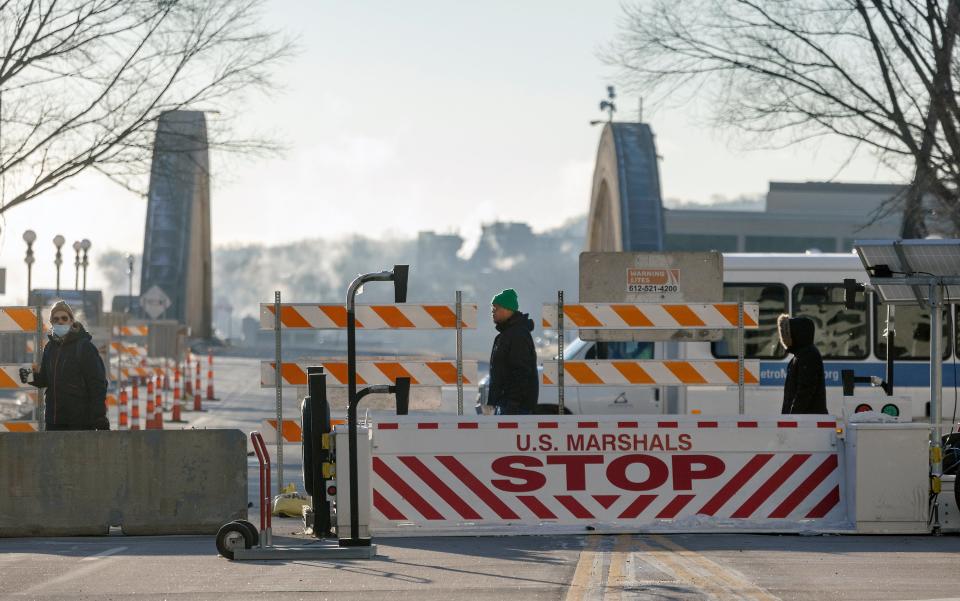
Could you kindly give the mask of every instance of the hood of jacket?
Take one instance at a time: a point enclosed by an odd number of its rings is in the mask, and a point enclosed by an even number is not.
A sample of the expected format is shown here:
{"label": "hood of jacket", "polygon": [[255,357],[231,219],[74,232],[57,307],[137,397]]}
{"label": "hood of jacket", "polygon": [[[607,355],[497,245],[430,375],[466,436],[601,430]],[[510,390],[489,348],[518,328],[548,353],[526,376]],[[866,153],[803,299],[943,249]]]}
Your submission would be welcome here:
{"label": "hood of jacket", "polygon": [[529,318],[529,314],[518,312],[513,313],[511,317],[503,323],[499,323],[495,325],[498,332],[502,332],[513,327],[526,325],[527,329],[532,332],[535,326],[533,320]]}
{"label": "hood of jacket", "polygon": [[806,317],[791,317],[788,315],[781,315],[777,322],[779,335],[781,343],[787,350],[792,352],[795,349],[800,349],[814,344],[815,332],[815,325],[813,321]]}

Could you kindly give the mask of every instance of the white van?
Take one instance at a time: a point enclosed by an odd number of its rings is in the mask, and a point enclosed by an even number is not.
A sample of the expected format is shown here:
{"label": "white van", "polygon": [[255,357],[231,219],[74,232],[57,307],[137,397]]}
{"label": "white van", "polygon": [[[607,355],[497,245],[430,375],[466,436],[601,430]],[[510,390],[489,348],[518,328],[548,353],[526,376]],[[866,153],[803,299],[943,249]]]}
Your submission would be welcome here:
{"label": "white van", "polygon": [[[845,404],[841,386],[840,370],[853,369],[856,375],[885,377],[886,341],[884,337],[886,311],[869,295],[858,294],[858,306],[851,310],[844,307],[843,279],[868,280],[856,254],[724,254],[724,300],[735,302],[742,291],[744,301],[760,304],[760,328],[745,331],[745,358],[760,360],[760,385],[745,387],[745,412],[749,414],[779,414],[788,359],[778,341],[776,319],[782,312],[812,318],[817,326],[816,343],[824,359],[828,410],[839,416]],[[594,414],[625,413],[657,414],[669,409],[680,413],[735,414],[738,409],[738,388],[724,386],[673,388],[625,385],[619,386],[565,386],[565,410],[570,413]],[[894,396],[908,398],[914,420],[926,419],[929,414],[929,319],[925,310],[911,306],[897,306],[896,323]],[[736,332],[729,332],[718,342],[651,343],[647,342],[591,342],[575,339],[564,351],[564,359],[642,359],[665,358],[685,358],[689,359],[736,358]],[[943,419],[956,422],[958,333],[953,307],[944,313]],[[880,410],[891,401],[881,389],[858,384],[854,398],[861,409]],[[541,386],[538,413],[557,413],[557,387]],[[485,379],[480,386],[480,404],[486,404]],[[845,411],[851,412],[849,399]]]}

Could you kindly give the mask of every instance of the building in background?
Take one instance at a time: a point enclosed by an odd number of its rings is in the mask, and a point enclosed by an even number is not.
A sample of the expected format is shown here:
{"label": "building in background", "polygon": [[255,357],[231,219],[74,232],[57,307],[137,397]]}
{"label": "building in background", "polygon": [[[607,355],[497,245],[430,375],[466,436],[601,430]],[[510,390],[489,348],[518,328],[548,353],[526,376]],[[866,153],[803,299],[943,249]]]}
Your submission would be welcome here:
{"label": "building in background", "polygon": [[665,209],[665,250],[741,252],[803,252],[810,250],[825,252],[847,252],[852,249],[854,240],[872,238],[898,238],[900,219],[898,214],[871,224],[871,219],[882,203],[894,197],[903,190],[903,186],[890,184],[833,183],[819,182],[775,182],[770,182],[765,203],[758,203],[757,210],[727,210],[700,205],[695,208]]}

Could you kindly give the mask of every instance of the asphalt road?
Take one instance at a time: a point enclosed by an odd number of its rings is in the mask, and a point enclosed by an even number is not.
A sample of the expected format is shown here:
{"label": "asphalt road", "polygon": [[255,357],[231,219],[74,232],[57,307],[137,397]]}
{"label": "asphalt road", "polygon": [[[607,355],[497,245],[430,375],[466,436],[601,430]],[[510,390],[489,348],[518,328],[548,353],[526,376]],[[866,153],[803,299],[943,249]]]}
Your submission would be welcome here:
{"label": "asphalt road", "polygon": [[[245,599],[470,600],[479,599],[642,600],[687,599],[814,600],[841,599],[872,601],[960,598],[960,537],[798,536],[718,534],[690,535],[652,535],[379,538],[376,559],[359,561],[303,561],[249,562],[229,561],[217,556],[213,536],[129,537],[119,534],[94,538],[0,539],[0,599]],[[257,361],[236,358],[217,361],[217,393],[223,400],[206,404],[206,413],[187,413],[188,427],[255,429],[276,410],[273,390],[260,390]],[[285,455],[285,479],[299,483],[299,446],[288,446]],[[278,542],[290,542],[300,530],[299,520],[275,521]],[[296,416],[297,399],[291,393],[284,398],[285,415]],[[251,459],[250,498],[254,500],[255,462]]]}

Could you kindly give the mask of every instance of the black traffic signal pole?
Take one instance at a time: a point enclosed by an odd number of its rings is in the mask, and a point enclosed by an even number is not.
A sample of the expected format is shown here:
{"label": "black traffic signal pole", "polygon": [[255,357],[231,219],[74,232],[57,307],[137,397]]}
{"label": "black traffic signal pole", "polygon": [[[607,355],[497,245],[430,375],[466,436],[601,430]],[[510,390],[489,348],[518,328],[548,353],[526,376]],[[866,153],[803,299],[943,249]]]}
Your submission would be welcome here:
{"label": "black traffic signal pole", "polygon": [[361,397],[374,392],[393,392],[394,387],[376,386],[366,388],[358,395],[356,377],[356,331],[355,298],[357,291],[364,283],[374,281],[394,281],[395,303],[406,302],[407,280],[409,265],[395,265],[393,271],[384,271],[360,275],[349,285],[346,296],[347,314],[348,396],[348,443],[350,511],[350,539],[340,539],[340,546],[370,546],[370,540],[359,538],[359,509],[358,494],[359,490],[357,468],[358,459],[357,426],[357,406]]}

